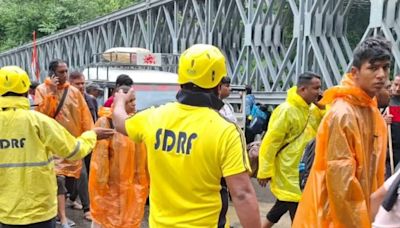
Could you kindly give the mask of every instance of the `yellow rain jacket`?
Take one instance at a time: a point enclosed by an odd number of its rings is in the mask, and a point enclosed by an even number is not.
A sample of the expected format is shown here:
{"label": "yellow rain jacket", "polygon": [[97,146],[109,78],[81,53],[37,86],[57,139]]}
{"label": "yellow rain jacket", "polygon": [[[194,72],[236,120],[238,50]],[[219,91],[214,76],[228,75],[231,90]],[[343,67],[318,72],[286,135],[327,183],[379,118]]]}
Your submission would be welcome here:
{"label": "yellow rain jacket", "polygon": [[[275,197],[281,201],[298,202],[301,196],[301,191],[299,185],[299,163],[306,145],[315,135],[315,130],[308,126],[310,123],[310,106],[306,103],[302,97],[297,94],[297,87],[293,87],[288,90],[288,95],[286,101],[277,107],[272,113],[268,127],[268,130],[262,142],[259,152],[259,168],[257,177],[262,179],[267,178],[271,178],[270,188]],[[289,143],[282,151],[279,150]]]}
{"label": "yellow rain jacket", "polygon": [[0,97],[0,217],[0,223],[8,224],[21,225],[36,223],[48,220],[54,218],[57,213],[57,200],[56,196],[57,190],[56,178],[54,173],[53,152],[58,156],[74,160],[80,159],[86,155],[94,146],[96,142],[96,136],[95,132],[91,131],[86,132],[76,139],[63,127],[54,120],[43,114],[30,110],[29,100],[24,97]]}
{"label": "yellow rain jacket", "polygon": [[[58,87],[56,94],[54,94],[50,89],[51,80],[47,78],[45,82],[37,87],[35,97],[35,104],[37,104],[36,110],[45,114],[54,119],[67,129],[73,136],[77,137],[85,131],[92,129],[94,125],[89,109],[80,91],[71,85],[70,87],[68,82]],[[76,178],[78,179],[80,175],[80,171],[82,167],[82,163],[80,160],[76,161],[69,161],[55,157],[55,162],[57,175],[62,175]],[[65,89],[69,89],[65,101],[59,114],[54,118],[55,113],[59,102],[61,99]]]}
{"label": "yellow rain jacket", "polygon": [[370,213],[370,196],[384,181],[385,162],[387,138],[386,125],[377,107],[376,100],[372,99],[362,90],[354,85],[352,74],[347,74],[340,85],[327,90],[322,101],[326,104],[333,103],[323,120],[318,131],[315,158],[307,183],[294,220],[293,227],[371,227]]}
{"label": "yellow rain jacket", "polygon": [[310,109],[310,114],[309,123],[307,127],[307,129],[308,133],[313,135],[315,136],[318,130],[319,125],[322,119],[326,112],[326,109],[319,109],[316,105],[312,103]]}
{"label": "yellow rain jacket", "polygon": [[[92,218],[96,223],[100,224],[105,228],[139,228],[144,214],[144,208],[149,192],[149,176],[147,170],[147,156],[144,144],[136,144],[127,137],[119,133],[115,133],[111,139],[99,140],[92,154],[89,181],[90,205]],[[96,126],[111,128],[111,115],[100,117],[96,123]],[[103,113],[110,113],[105,110],[108,108],[102,108]]]}

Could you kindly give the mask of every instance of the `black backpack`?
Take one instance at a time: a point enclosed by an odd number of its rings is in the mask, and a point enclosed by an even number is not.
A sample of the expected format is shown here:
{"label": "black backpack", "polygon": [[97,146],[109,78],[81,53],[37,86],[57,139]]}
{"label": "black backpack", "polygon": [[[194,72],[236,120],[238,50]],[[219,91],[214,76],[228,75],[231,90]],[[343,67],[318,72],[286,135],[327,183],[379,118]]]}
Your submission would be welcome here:
{"label": "black backpack", "polygon": [[299,165],[299,179],[300,189],[303,190],[306,184],[314,159],[315,155],[315,150],[316,142],[315,138],[309,142],[305,148],[302,158]]}
{"label": "black backpack", "polygon": [[382,207],[387,211],[393,210],[392,209],[394,205],[397,201],[399,193],[400,187],[400,175],[398,175],[392,183],[387,192],[382,203]]}

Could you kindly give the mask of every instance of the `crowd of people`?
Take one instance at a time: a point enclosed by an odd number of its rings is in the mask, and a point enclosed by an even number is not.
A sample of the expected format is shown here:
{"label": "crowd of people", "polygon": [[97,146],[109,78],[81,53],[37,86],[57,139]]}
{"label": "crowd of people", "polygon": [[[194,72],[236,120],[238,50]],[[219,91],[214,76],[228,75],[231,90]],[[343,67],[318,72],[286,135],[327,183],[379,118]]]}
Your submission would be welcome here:
{"label": "crowd of people", "polygon": [[[205,44],[193,45],[180,55],[178,67],[178,82],[180,86],[175,102],[136,112],[134,82],[127,74],[118,76],[113,94],[101,108],[96,100],[104,90],[94,82],[85,87],[85,76],[79,72],[69,72],[67,63],[59,58],[49,63],[47,79],[41,84],[30,81],[27,73],[17,66],[3,66],[0,72],[0,227],[54,228],[58,222],[62,228],[69,228],[75,224],[66,214],[66,205],[83,211],[83,218],[92,221],[93,228],[128,228],[140,227],[147,198],[150,204],[149,227],[230,227],[227,215],[228,203],[231,198],[242,227],[273,227],[285,213],[289,212],[293,227],[400,227],[400,199],[397,194],[400,183],[400,171],[393,171],[400,158],[400,125],[390,107],[400,105],[400,76],[395,76],[392,85],[389,81],[391,62],[391,44],[382,38],[367,38],[354,49],[351,71],[344,75],[340,84],[322,92],[323,79],[317,73],[307,72],[298,75],[294,86],[287,91],[286,101],[275,108],[270,117],[263,107],[258,104],[250,86],[246,87],[247,92],[245,110],[248,120],[246,131],[266,131],[256,149],[252,148],[256,153],[256,167],[250,164],[246,144],[254,141],[255,134],[246,137],[238,125],[232,107],[225,99],[229,96],[231,80],[228,76],[225,57],[217,47]],[[250,173],[255,175],[261,187],[269,186],[277,201],[262,220]],[[311,163],[303,166],[304,149],[313,142]],[[394,146],[388,151],[388,125],[390,130],[389,141]],[[307,180],[299,173],[307,167]]]}

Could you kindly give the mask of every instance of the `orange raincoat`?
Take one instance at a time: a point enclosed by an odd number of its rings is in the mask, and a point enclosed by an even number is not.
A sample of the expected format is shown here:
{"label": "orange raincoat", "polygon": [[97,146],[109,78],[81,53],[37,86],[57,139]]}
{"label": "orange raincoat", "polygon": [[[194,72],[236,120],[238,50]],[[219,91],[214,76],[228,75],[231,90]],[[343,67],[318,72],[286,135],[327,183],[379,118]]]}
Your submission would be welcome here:
{"label": "orange raincoat", "polygon": [[[122,134],[116,132],[112,138],[98,141],[92,155],[91,162],[89,181],[90,204],[92,219],[104,228],[135,228],[140,227],[144,212],[145,203],[149,193],[149,178],[147,170],[147,159],[146,150],[144,144],[136,144],[127,137]],[[102,116],[96,123],[96,126],[110,128],[111,116],[106,117]]]}
{"label": "orange raincoat", "polygon": [[387,138],[386,125],[377,107],[376,100],[369,97],[363,90],[355,86],[351,74],[347,74],[342,81],[342,85],[327,89],[321,102],[328,104],[333,102],[332,106],[322,121],[318,131],[315,159],[293,223],[293,227],[371,227],[370,213],[370,196],[384,181],[385,162]]}
{"label": "orange raincoat", "polygon": [[[94,124],[90,112],[82,94],[75,87],[71,86],[67,82],[57,88],[56,94],[53,94],[50,88],[51,80],[47,78],[45,82],[37,87],[35,95],[35,104],[37,104],[36,111],[43,113],[52,118],[53,118],[68,130],[72,135],[76,137],[80,135],[84,132],[93,128]],[[77,178],[79,178],[82,165],[82,160],[74,161],[70,161],[55,157],[55,166],[56,174]],[[54,117],[58,104],[61,99],[65,89],[68,88],[68,92],[61,110],[58,115]]]}

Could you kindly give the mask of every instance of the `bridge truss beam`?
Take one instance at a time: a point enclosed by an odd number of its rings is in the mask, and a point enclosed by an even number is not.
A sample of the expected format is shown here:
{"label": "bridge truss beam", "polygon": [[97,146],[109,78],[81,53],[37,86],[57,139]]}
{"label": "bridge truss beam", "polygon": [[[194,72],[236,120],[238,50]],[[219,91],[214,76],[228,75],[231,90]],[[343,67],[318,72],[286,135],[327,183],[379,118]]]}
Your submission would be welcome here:
{"label": "bridge truss beam", "polygon": [[[346,35],[347,16],[355,0],[147,0],[141,3],[100,18],[37,40],[39,65],[44,79],[48,63],[55,58],[65,59],[73,69],[81,69],[86,65],[99,62],[95,55],[113,47],[143,47],[155,52],[179,54],[194,43],[209,43],[220,47],[226,56],[229,74],[234,84],[252,84],[255,90],[274,94],[274,102],[285,97],[284,92],[295,83],[299,74],[305,71],[313,71],[322,75],[324,86],[329,87],[340,82],[342,74],[348,70],[351,62],[352,51]],[[381,35],[392,41],[395,66],[395,72],[399,72],[400,60],[399,39],[400,35],[399,18],[399,0],[370,0],[371,8],[370,23],[362,39],[374,35]],[[22,66],[30,73],[32,42],[0,54],[0,66],[13,64]]]}

